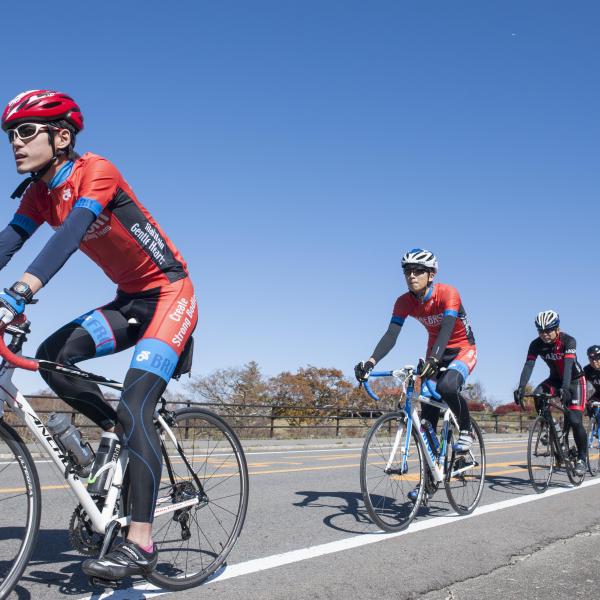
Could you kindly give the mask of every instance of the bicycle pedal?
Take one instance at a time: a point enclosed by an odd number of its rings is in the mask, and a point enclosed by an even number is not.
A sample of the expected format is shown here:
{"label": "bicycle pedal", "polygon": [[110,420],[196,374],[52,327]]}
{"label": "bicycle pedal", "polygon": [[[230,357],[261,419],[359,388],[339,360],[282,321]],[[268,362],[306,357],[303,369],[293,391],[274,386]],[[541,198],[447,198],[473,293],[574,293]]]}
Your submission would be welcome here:
{"label": "bicycle pedal", "polygon": [[120,582],[116,580],[111,580],[103,579],[96,577],[90,577],[90,582],[93,587],[107,588],[114,589],[118,589]]}

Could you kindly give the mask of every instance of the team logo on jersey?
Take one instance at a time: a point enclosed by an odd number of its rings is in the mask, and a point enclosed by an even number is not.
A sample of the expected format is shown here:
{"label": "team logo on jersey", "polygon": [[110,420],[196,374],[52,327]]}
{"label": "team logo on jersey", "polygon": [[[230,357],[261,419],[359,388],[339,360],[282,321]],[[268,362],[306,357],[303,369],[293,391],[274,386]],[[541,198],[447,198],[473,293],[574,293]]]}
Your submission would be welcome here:
{"label": "team logo on jersey", "polygon": [[416,317],[424,326],[435,326],[441,324],[443,317],[443,313],[432,315],[427,315]]}
{"label": "team logo on jersey", "polygon": [[62,197],[63,201],[67,201],[71,199],[72,195],[72,192],[70,188],[68,186],[63,192],[63,193]]}
{"label": "team logo on jersey", "polygon": [[83,241],[85,242],[103,237],[111,231],[111,226],[109,223],[110,218],[107,214],[101,213],[88,229],[84,237],[83,236]]}
{"label": "team logo on jersey", "polygon": [[136,362],[141,362],[146,361],[150,359],[151,352],[149,351],[141,351],[136,358]]}

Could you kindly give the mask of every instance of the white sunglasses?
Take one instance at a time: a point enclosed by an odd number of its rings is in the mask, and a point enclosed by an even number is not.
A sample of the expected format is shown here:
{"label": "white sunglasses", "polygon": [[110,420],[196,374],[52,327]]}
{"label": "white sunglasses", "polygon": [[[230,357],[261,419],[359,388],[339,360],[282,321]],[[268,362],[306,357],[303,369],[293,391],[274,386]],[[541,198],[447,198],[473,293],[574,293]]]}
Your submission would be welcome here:
{"label": "white sunglasses", "polygon": [[15,128],[7,130],[8,139],[11,144],[18,137],[22,141],[27,141],[33,138],[41,131],[46,131],[50,128],[47,124],[37,123],[23,123]]}

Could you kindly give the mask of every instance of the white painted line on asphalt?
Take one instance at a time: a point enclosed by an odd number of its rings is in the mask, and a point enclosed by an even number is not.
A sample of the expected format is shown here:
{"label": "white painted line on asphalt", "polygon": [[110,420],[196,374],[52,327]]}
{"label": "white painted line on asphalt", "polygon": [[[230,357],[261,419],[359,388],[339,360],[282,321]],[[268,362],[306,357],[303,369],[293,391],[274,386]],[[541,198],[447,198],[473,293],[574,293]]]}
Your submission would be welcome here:
{"label": "white painted line on asphalt", "polygon": [[[551,489],[542,494],[532,494],[481,506],[469,515],[458,516],[455,512],[445,516],[435,517],[411,524],[408,529],[395,533],[376,532],[364,534],[336,541],[251,560],[225,567],[208,580],[214,583],[318,557],[349,550],[434,528],[455,523],[464,520],[567,493],[575,492],[580,489],[600,484],[600,478],[585,481],[578,487],[561,487]],[[120,600],[141,600],[167,594],[172,592],[160,589],[148,583],[144,583],[131,588],[80,597],[78,600],[99,600],[103,599]]]}

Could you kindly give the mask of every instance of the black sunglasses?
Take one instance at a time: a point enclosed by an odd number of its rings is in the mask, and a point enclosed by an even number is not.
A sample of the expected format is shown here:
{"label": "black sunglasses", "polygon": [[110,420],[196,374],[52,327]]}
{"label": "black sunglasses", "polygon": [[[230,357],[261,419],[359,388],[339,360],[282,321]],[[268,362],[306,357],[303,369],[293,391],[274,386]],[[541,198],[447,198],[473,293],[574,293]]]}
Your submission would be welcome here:
{"label": "black sunglasses", "polygon": [[404,274],[405,276],[409,276],[412,274],[418,276],[422,275],[428,272],[428,269],[421,267],[408,267],[403,269]]}

